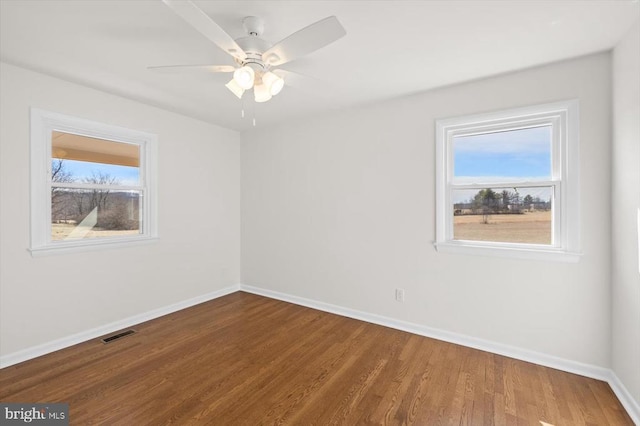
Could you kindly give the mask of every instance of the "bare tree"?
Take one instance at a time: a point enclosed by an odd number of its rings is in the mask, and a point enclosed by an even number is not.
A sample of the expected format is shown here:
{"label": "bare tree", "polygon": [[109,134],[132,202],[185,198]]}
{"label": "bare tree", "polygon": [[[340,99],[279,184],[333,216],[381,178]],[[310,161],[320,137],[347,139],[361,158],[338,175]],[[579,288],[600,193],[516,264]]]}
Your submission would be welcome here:
{"label": "bare tree", "polygon": [[97,208],[98,212],[98,227],[105,229],[127,230],[138,229],[139,223],[137,215],[138,205],[138,200],[123,192],[119,191],[114,192],[108,187],[120,184],[120,180],[116,177],[104,172],[94,170],[90,176],[76,179],[70,171],[66,168],[64,160],[53,160],[51,170],[51,178],[53,183],[69,183],[79,181],[86,184],[91,184],[92,189],[74,189],[52,186],[51,191],[52,213],[52,219],[56,221],[72,219],[79,223],[92,211]]}
{"label": "bare tree", "polygon": [[117,192],[112,194],[109,200],[107,209],[102,211],[98,216],[98,226],[103,229],[114,230],[135,230],[139,229],[139,220],[138,216],[139,200],[136,195],[123,192]]}
{"label": "bare tree", "polygon": [[[91,176],[83,178],[83,182],[85,183],[109,186],[110,185],[119,185],[121,181],[116,177],[112,176],[108,173],[104,173],[99,171],[93,171]],[[96,207],[104,209],[106,208],[110,193],[110,189],[93,189],[90,195],[89,204],[89,211]]]}
{"label": "bare tree", "polygon": [[105,172],[93,171],[91,175],[82,179],[83,183],[90,184],[95,188],[88,190],[74,191],[75,209],[75,216],[77,221],[81,221],[86,215],[97,208],[98,213],[97,226],[102,229],[126,230],[137,229],[139,225],[137,214],[134,214],[137,210],[138,201],[133,199],[121,191],[113,191],[108,187],[121,184],[120,179]]}
{"label": "bare tree", "polygon": [[74,181],[73,174],[67,170],[63,159],[56,159],[52,161],[51,174],[51,178],[52,182],[61,183],[68,183]]}
{"label": "bare tree", "polygon": [[[63,188],[52,186],[51,191],[51,204],[52,218],[60,219],[62,216],[66,216],[67,204],[65,201],[67,193]],[[56,159],[52,161],[51,168],[51,179],[52,183],[69,183],[75,180],[72,173],[67,170],[63,159]]]}

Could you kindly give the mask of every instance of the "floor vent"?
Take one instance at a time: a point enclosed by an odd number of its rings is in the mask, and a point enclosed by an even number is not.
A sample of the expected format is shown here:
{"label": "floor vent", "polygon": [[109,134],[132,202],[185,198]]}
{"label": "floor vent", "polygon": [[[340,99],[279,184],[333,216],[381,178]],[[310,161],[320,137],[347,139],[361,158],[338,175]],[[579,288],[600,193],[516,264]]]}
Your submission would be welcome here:
{"label": "floor vent", "polygon": [[135,333],[137,333],[133,330],[127,330],[104,338],[100,340],[104,343],[109,343]]}

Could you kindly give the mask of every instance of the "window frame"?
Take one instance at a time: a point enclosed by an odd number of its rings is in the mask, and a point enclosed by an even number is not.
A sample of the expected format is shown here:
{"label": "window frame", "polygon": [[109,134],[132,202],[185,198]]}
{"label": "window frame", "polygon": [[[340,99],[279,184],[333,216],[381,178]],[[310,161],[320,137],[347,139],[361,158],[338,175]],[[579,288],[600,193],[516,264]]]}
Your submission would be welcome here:
{"label": "window frame", "polygon": [[[81,252],[89,250],[122,247],[153,242],[158,239],[157,216],[157,136],[150,133],[124,128],[35,108],[30,109],[31,126],[30,213],[30,245],[29,250],[33,256],[52,253]],[[53,241],[51,237],[51,186],[61,186],[66,188],[89,189],[119,189],[123,190],[132,189],[140,191],[141,219],[141,233],[137,235],[115,236],[64,241]],[[138,186],[114,185],[93,185],[81,183],[52,184],[51,177],[52,147],[52,131],[57,131],[110,141],[137,145],[140,151],[139,182]]]}
{"label": "window frame", "polygon": [[[580,199],[579,176],[579,103],[576,99],[559,102],[458,117],[436,120],[436,236],[435,247],[438,252],[489,255],[529,259],[577,262],[580,257],[580,220],[579,209]],[[551,245],[483,241],[453,240],[453,216],[452,190],[457,189],[476,189],[514,187],[551,187],[553,199],[552,230],[552,241]],[[537,127],[551,124],[552,131],[551,164],[551,180],[530,181],[478,182],[471,184],[453,183],[454,159],[453,141],[455,137]]]}

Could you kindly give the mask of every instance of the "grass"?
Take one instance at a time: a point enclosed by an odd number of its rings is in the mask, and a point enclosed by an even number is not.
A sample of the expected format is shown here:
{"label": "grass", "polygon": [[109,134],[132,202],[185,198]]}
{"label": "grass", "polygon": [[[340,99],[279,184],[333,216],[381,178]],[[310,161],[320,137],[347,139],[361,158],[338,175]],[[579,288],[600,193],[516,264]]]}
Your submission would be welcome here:
{"label": "grass", "polygon": [[[88,232],[84,239],[96,238],[113,236],[136,235],[140,233],[138,230],[103,230],[99,228],[95,228]],[[52,241],[58,241],[63,240],[72,232],[76,225],[63,223],[52,223]]]}
{"label": "grass", "polygon": [[486,241],[537,244],[551,244],[551,211],[535,211],[522,214],[489,215],[488,223],[483,223],[483,215],[466,215],[454,216],[454,240]]}

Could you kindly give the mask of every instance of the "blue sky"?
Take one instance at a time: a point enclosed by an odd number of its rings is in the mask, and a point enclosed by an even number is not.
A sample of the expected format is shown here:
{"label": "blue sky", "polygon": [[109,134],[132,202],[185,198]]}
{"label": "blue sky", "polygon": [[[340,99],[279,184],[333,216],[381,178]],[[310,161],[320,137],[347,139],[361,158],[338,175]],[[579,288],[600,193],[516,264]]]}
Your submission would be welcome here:
{"label": "blue sky", "polygon": [[551,177],[551,126],[539,127],[502,132],[468,136],[454,138],[453,144],[454,160],[454,182],[463,183],[508,180],[547,180]]}
{"label": "blue sky", "polygon": [[99,173],[107,174],[118,179],[120,185],[137,185],[139,182],[139,168],[126,166],[114,165],[99,163],[87,162],[72,160],[64,160],[64,166],[66,171],[71,173],[76,182],[81,182],[84,177],[91,177],[94,172]]}

